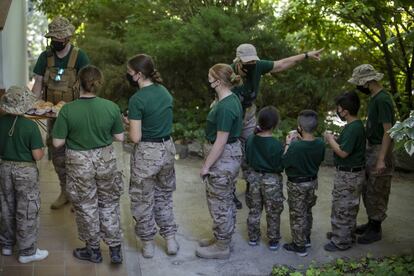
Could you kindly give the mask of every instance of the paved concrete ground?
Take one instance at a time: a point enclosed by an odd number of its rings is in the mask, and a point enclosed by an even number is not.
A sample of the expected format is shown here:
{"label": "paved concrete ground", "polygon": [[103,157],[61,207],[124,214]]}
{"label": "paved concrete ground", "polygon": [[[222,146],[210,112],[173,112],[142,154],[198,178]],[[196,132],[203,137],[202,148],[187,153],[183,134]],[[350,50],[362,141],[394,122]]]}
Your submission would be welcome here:
{"label": "paved concrete ground", "polygon": [[[141,246],[134,233],[134,224],[129,208],[128,186],[129,180],[129,154],[121,151],[121,144],[116,144],[119,166],[123,169],[126,180],[125,192],[121,200],[122,224],[124,235],[124,262],[122,266],[116,267],[110,265],[106,246],[102,244],[104,263],[96,265],[74,259],[71,252],[75,247],[83,245],[77,238],[77,232],[73,214],[68,206],[61,210],[53,211],[49,209],[50,204],[56,197],[59,191],[57,179],[50,161],[42,160],[39,164],[41,179],[42,202],[39,247],[49,249],[50,257],[42,262],[26,265],[18,264],[15,257],[0,257],[0,275],[54,275],[86,275],[151,275],[269,275],[274,264],[285,264],[295,266],[307,265],[312,262],[325,263],[339,257],[360,257],[370,253],[375,256],[409,253],[414,251],[414,215],[414,174],[397,174],[394,178],[390,203],[389,218],[385,221],[383,231],[383,240],[372,245],[363,246],[359,245],[348,251],[334,254],[325,252],[322,247],[326,242],[325,233],[330,230],[330,209],[333,169],[328,167],[322,167],[319,177],[318,201],[314,209],[314,227],[312,233],[312,247],[308,256],[304,258],[280,250],[276,252],[268,251],[266,237],[258,247],[250,247],[247,243],[246,216],[248,211],[246,207],[238,212],[236,232],[233,239],[234,249],[230,259],[221,261],[199,259],[194,254],[198,239],[212,237],[211,221],[206,202],[204,186],[200,182],[198,175],[202,160],[195,158],[176,161],[177,183],[177,190],[174,195],[174,205],[177,223],[179,224],[177,239],[181,247],[177,257],[166,256],[164,240],[157,234],[156,239],[157,246],[154,258],[145,260],[141,254]],[[282,242],[290,242],[290,234],[287,204],[282,215],[281,224]],[[243,181],[238,182],[237,193],[244,204],[244,195],[245,185]],[[361,223],[366,221],[365,211],[362,206],[358,219]],[[265,234],[265,223],[263,219],[262,224],[262,233]]]}

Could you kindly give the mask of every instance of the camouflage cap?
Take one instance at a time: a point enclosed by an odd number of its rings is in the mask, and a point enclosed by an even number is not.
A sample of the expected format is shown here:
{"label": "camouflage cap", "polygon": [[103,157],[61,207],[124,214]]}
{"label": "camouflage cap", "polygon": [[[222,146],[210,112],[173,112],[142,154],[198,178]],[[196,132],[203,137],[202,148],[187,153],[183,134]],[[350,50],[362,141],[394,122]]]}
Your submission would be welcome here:
{"label": "camouflage cap", "polygon": [[372,65],[368,64],[364,64],[357,66],[353,71],[352,77],[348,80],[348,82],[356,85],[363,85],[369,81],[374,80],[378,81],[382,79],[384,74],[377,72]]}
{"label": "camouflage cap", "polygon": [[53,38],[62,39],[72,36],[74,34],[75,28],[69,21],[69,20],[64,17],[60,16],[54,18],[50,24],[49,23],[48,28],[49,32],[45,34],[45,37],[49,38]]}
{"label": "camouflage cap", "polygon": [[0,108],[7,113],[19,115],[23,114],[33,107],[33,105],[37,99],[33,93],[27,88],[16,86],[11,86],[1,98],[0,101]]}
{"label": "camouflage cap", "polygon": [[243,62],[255,61],[259,60],[259,57],[257,55],[256,48],[251,44],[242,44],[238,46],[236,50],[236,58],[232,61],[235,62],[236,62],[240,60]]}

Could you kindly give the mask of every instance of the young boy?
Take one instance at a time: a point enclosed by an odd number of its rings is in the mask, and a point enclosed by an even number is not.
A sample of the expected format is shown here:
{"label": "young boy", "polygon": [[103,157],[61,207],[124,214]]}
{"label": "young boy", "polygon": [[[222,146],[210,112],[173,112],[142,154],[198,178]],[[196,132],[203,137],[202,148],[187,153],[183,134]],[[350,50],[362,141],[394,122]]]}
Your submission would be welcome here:
{"label": "young boy", "polygon": [[328,233],[328,238],[331,241],[323,247],[327,251],[331,251],[346,250],[352,247],[357,215],[359,209],[360,197],[365,176],[365,141],[366,137],[363,123],[358,119],[357,115],[360,105],[360,101],[358,95],[354,92],[347,92],[340,96],[336,99],[337,113],[340,119],[347,122],[337,141],[332,133],[325,133],[325,139],[334,152],[335,164],[337,169],[334,178],[334,185],[332,193],[332,209],[331,218],[332,232]]}
{"label": "young boy", "polygon": [[277,110],[273,106],[269,106],[262,109],[258,115],[258,124],[254,134],[249,137],[246,143],[246,159],[250,172],[248,178],[250,184],[246,194],[246,203],[249,209],[247,221],[249,241],[249,245],[253,246],[257,245],[260,238],[260,220],[262,211],[264,206],[266,212],[267,228],[267,236],[269,240],[269,250],[276,250],[279,248],[280,232],[280,215],[283,210],[283,200],[284,202],[282,177],[281,173],[283,169],[281,160],[283,152],[283,146],[279,141],[272,137],[272,132],[279,123],[279,115]]}
{"label": "young boy", "polygon": [[31,108],[35,100],[34,95],[29,91],[13,85],[0,99],[0,107],[6,114],[0,118],[0,200],[1,204],[0,239],[1,253],[5,256],[11,256],[13,252],[13,247],[17,240],[19,259],[19,263],[27,263],[45,259],[48,255],[48,251],[38,249],[37,244],[39,224],[40,193],[36,160],[40,160],[43,156],[43,144],[39,129],[35,123],[21,116]]}
{"label": "young boy", "polygon": [[288,180],[287,187],[291,232],[292,234],[292,243],[284,244],[283,248],[289,252],[293,252],[302,257],[307,256],[308,253],[306,247],[310,247],[310,237],[313,219],[311,208],[315,205],[316,201],[315,189],[317,188],[317,175],[320,165],[324,158],[325,150],[325,142],[320,138],[315,138],[313,133],[316,129],[318,125],[318,117],[316,112],[312,110],[302,110],[298,117],[298,127],[297,131],[300,136],[288,135],[286,138],[285,152],[282,160]]}

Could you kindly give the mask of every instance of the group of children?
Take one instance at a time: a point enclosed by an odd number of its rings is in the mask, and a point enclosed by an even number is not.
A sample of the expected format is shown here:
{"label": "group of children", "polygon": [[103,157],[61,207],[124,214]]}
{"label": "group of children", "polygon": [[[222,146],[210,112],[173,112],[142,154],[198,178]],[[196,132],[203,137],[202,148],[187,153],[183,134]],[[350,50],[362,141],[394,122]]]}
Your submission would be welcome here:
{"label": "group of children", "polygon": [[323,248],[328,251],[348,250],[352,245],[365,170],[365,131],[362,123],[357,116],[360,104],[358,95],[354,92],[348,92],[341,95],[336,99],[337,113],[339,117],[347,123],[339,137],[335,137],[331,132],[324,133],[325,140],[314,135],[318,125],[318,114],[312,110],[304,110],[299,113],[297,121],[298,126],[296,131],[291,131],[287,137],[284,145],[271,135],[280,121],[277,109],[271,106],[264,107],[258,114],[258,123],[254,134],[248,138],[245,148],[245,157],[250,169],[247,179],[248,185],[246,195],[246,203],[249,208],[247,223],[248,229],[249,245],[256,246],[260,238],[260,219],[263,207],[266,211],[267,227],[267,236],[269,240],[269,250],[275,250],[279,249],[280,231],[280,216],[283,210],[283,204],[284,200],[282,175],[283,169],[287,177],[287,190],[292,242],[282,245],[286,251],[293,252],[302,257],[307,256],[307,248],[311,247],[312,208],[316,203],[315,191],[318,186],[318,171],[325,155],[325,141],[334,151],[336,171],[332,196],[332,212],[331,217],[332,231],[327,233],[327,237],[330,241]]}

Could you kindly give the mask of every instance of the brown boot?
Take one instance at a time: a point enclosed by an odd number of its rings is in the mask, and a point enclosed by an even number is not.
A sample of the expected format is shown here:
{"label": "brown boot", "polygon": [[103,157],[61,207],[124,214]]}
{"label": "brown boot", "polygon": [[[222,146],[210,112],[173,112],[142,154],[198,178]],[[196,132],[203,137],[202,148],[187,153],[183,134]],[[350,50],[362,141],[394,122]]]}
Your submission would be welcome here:
{"label": "brown boot", "polygon": [[154,241],[152,240],[148,241],[142,241],[142,253],[144,258],[152,258],[154,255]]}
{"label": "brown boot", "polygon": [[170,255],[176,255],[179,249],[179,245],[177,241],[176,240],[174,235],[171,236],[167,237],[166,236],[167,250],[167,254]]}
{"label": "brown boot", "polygon": [[213,237],[214,238],[206,239],[202,239],[199,241],[198,242],[199,247],[207,247],[215,243],[216,241],[217,240]]}
{"label": "brown boot", "polygon": [[59,196],[51,205],[51,209],[59,209],[61,208],[68,203],[69,203],[69,201],[65,194],[62,191]]}
{"label": "brown boot", "polygon": [[201,258],[212,259],[228,259],[230,255],[230,240],[217,240],[216,242],[209,246],[205,247],[198,247],[196,251],[196,255]]}

